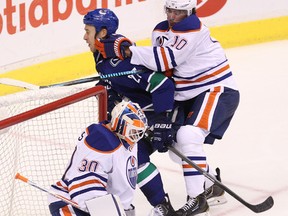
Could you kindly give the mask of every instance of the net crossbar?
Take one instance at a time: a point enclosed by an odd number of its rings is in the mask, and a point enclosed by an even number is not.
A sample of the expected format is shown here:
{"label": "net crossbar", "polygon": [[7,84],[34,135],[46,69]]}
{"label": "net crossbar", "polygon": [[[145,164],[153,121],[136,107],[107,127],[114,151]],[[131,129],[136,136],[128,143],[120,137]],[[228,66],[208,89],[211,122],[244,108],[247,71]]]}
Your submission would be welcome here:
{"label": "net crossbar", "polygon": [[81,133],[89,124],[105,120],[107,111],[107,94],[105,88],[100,86],[90,88],[70,87],[63,87],[28,91],[0,97],[0,183],[0,215],[11,216],[40,216],[50,215],[48,207],[47,194],[40,191],[32,187],[14,179],[16,173],[18,172],[41,185],[47,188],[61,178],[64,171],[76,144],[76,140]]}

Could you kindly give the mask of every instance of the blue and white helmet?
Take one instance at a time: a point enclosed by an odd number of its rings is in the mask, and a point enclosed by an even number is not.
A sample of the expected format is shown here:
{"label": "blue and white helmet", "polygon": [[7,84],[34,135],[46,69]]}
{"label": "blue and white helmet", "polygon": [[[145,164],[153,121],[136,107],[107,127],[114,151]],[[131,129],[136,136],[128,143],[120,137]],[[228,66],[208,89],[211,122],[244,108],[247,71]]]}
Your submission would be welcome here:
{"label": "blue and white helmet", "polygon": [[87,13],[84,17],[83,21],[85,25],[91,25],[95,27],[97,33],[98,32],[102,30],[100,29],[106,28],[107,30],[107,34],[110,35],[116,32],[117,28],[118,30],[119,22],[118,17],[116,16],[114,12],[109,9],[101,8],[100,9],[96,9]]}
{"label": "blue and white helmet", "polygon": [[130,101],[123,101],[119,103],[113,108],[113,109],[111,113],[111,127],[112,131],[116,132],[119,138],[123,139],[123,140],[127,141],[128,144],[132,145],[139,141],[144,135],[146,130],[148,126],[146,117],[139,105],[137,103],[133,103]]}

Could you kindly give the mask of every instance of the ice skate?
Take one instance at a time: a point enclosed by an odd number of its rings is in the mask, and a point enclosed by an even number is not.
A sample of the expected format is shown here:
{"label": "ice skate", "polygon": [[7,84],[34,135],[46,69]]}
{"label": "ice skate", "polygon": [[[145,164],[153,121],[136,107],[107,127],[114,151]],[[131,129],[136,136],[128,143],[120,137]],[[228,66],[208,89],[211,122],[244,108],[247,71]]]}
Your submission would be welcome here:
{"label": "ice skate", "polygon": [[206,200],[205,194],[204,193],[199,195],[195,198],[193,198],[188,196],[187,198],[187,202],[183,207],[176,211],[177,215],[180,216],[195,216],[193,215],[202,216],[210,216],[209,211],[209,206]]}
{"label": "ice skate", "polygon": [[159,204],[152,209],[149,215],[150,216],[177,216],[177,215],[171,204],[167,193],[165,196],[165,200],[160,204]]}
{"label": "ice skate", "polygon": [[[205,194],[207,201],[210,207],[211,206],[220,205],[226,203],[227,201],[226,197],[225,196],[225,191],[217,185],[213,184],[213,185],[205,190]],[[220,171],[220,169],[218,168],[216,168],[216,174],[217,172],[216,179],[221,182]]]}

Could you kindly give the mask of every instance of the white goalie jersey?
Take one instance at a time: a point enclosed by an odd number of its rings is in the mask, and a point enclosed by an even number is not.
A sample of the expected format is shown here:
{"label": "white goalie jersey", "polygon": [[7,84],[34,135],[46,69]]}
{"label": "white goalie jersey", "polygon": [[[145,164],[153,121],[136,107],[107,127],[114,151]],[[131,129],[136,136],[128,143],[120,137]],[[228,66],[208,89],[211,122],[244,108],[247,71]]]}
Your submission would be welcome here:
{"label": "white goalie jersey", "polygon": [[173,76],[176,85],[175,94],[175,100],[181,101],[190,99],[215,86],[225,86],[236,90],[237,88],[227,59],[225,55],[224,51],[219,42],[211,37],[209,29],[204,25],[201,22],[197,16],[191,15],[180,22],[175,24],[172,28],[170,28],[167,20],[160,23],[155,27],[152,36],[152,41],[153,47],[139,47],[131,46],[130,49],[132,53],[131,63],[138,65],[143,65],[152,70],[159,71],[167,71],[173,68]]}
{"label": "white goalie jersey", "polygon": [[[109,194],[117,195],[120,199],[124,209],[128,209],[133,199],[137,181],[137,144],[132,148],[125,141],[121,140],[102,124],[91,124],[80,136],[74,152],[61,180],[52,186],[52,190],[58,194],[74,201],[82,208],[86,209],[85,201]],[[65,206],[67,212],[67,206],[61,201],[53,197],[49,197],[50,206],[49,204],[50,212],[63,211],[63,207]],[[99,208],[103,208],[103,206],[99,206]]]}

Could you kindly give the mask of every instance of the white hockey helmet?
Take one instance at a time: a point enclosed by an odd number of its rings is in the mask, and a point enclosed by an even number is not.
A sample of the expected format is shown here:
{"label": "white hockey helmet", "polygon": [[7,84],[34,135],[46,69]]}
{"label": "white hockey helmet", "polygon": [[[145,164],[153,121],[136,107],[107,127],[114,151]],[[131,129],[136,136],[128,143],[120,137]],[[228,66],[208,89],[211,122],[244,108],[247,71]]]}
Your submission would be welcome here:
{"label": "white hockey helmet", "polygon": [[187,15],[190,16],[192,14],[193,8],[196,8],[197,2],[197,0],[166,0],[165,7],[166,8],[168,8],[178,10],[185,10],[187,11]]}
{"label": "white hockey helmet", "polygon": [[133,103],[130,101],[121,101],[123,102],[118,103],[113,109],[111,113],[111,127],[112,131],[116,132],[119,138],[123,139],[128,142],[127,143],[131,145],[137,142],[143,137],[148,126],[146,117],[139,105],[137,103]]}

